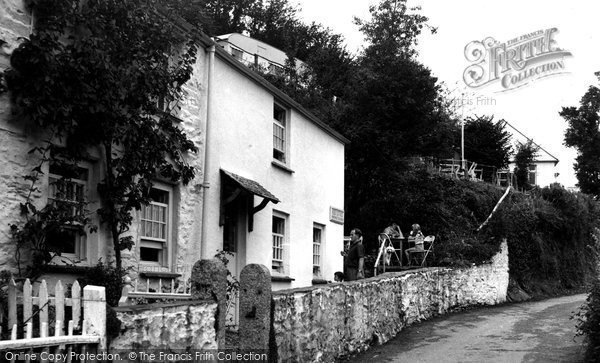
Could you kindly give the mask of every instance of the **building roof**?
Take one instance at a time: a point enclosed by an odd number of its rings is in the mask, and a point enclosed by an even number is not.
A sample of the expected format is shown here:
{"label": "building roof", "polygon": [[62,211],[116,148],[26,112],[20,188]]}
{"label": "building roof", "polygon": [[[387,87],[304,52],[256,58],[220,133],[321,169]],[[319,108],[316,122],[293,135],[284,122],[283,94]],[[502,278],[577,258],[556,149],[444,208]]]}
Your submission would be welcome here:
{"label": "building roof", "polygon": [[[293,108],[328,134],[343,144],[349,144],[349,140],[310,112],[282,91],[275,87],[256,72],[247,67],[237,60],[220,46],[218,46],[217,42],[205,34],[204,32],[200,31],[200,36],[199,43],[206,47],[215,46],[215,52],[218,57],[230,65],[235,69],[251,80],[271,93],[280,102],[289,107]],[[158,9],[161,13],[171,19],[176,25],[180,27],[183,32],[191,34],[194,33],[196,28],[180,17],[175,17],[159,5]]]}
{"label": "building roof", "polygon": [[[553,162],[555,166],[560,160],[554,156],[541,146],[533,141],[533,140],[524,134],[510,123],[504,120],[498,121],[503,123],[508,126],[518,134],[524,138],[529,142],[529,141],[539,149],[538,154],[535,158],[535,162]],[[541,156],[540,154],[541,151]]]}

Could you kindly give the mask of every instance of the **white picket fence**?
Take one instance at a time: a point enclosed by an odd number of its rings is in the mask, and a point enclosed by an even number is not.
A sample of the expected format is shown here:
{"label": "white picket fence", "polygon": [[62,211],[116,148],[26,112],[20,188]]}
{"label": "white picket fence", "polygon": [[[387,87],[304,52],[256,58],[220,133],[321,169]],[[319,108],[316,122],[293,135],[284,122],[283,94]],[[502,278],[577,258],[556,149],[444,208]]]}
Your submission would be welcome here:
{"label": "white picket fence", "polygon": [[[0,352],[31,352],[35,349],[53,350],[55,352],[64,351],[70,354],[74,350],[85,352],[89,350],[106,350],[106,308],[105,287],[88,285],[83,290],[83,298],[78,282],[72,284],[70,296],[66,296],[63,284],[59,281],[55,287],[54,296],[49,295],[46,281],[42,280],[38,290],[38,294],[34,297],[31,283],[28,278],[23,284],[21,292],[14,280],[10,281],[7,291],[8,298],[7,302],[8,306],[7,323],[10,334],[9,340],[0,340]],[[2,336],[2,328],[4,316],[4,308],[0,306],[0,336]],[[65,307],[71,307],[70,319],[65,323]],[[49,313],[52,309],[54,317],[53,321],[49,319]],[[18,310],[22,305],[22,313]],[[79,325],[82,320],[82,326]]]}

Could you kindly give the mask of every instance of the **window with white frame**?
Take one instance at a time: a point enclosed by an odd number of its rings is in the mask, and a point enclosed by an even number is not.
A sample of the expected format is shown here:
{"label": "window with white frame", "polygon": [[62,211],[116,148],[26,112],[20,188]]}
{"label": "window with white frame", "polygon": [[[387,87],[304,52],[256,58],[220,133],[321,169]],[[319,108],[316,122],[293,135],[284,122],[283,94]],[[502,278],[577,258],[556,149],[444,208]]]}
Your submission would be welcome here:
{"label": "window with white frame", "polygon": [[313,240],[312,247],[313,255],[312,253],[313,269],[313,275],[318,276],[322,275],[323,249],[324,230],[324,226],[316,223],[314,223],[313,228]]}
{"label": "window with white frame", "polygon": [[170,244],[170,240],[172,217],[172,188],[164,185],[155,184],[150,193],[151,202],[141,208],[140,215],[140,234],[139,257],[141,263],[148,265],[152,265],[165,267],[169,267],[170,255],[171,248]]}
{"label": "window with white frame", "polygon": [[77,261],[86,259],[86,236],[84,226],[76,221],[85,218],[85,204],[88,200],[89,168],[76,166],[77,167],[67,166],[57,163],[49,166],[48,193],[48,203],[65,208],[74,220],[62,227],[48,232],[46,239],[47,246],[54,246],[61,256]]}
{"label": "window with white frame", "polygon": [[537,173],[537,165],[533,164],[530,164],[528,168],[528,183],[531,185],[537,185],[537,177],[536,179]]}
{"label": "window with white frame", "polygon": [[283,163],[287,163],[287,139],[286,134],[287,114],[287,110],[281,106],[274,102],[273,115],[273,158],[278,161]]}
{"label": "window with white frame", "polygon": [[272,218],[272,267],[273,271],[282,274],[287,273],[286,265],[287,261],[287,251],[288,243],[287,241],[289,237],[287,229],[287,216],[283,214],[274,211]]}

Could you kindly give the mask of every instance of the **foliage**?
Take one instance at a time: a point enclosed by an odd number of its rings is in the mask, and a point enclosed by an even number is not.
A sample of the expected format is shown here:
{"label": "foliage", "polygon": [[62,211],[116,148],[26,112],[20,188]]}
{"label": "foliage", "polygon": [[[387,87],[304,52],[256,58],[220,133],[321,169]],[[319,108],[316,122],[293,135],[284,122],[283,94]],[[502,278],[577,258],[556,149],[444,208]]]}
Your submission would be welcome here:
{"label": "foliage", "polygon": [[[151,182],[158,177],[186,183],[194,177],[194,170],[186,163],[183,154],[197,151],[193,143],[171,119],[169,113],[176,110],[183,93],[182,85],[189,79],[195,59],[196,49],[193,35],[182,32],[173,21],[156,10],[159,3],[163,12],[178,14],[185,8],[178,7],[178,1],[137,0],[124,2],[95,0],[82,2],[75,0],[56,2],[49,0],[38,0],[33,2],[37,15],[35,32],[11,56],[11,68],[6,73],[7,83],[14,103],[33,125],[53,136],[51,143],[64,146],[60,156],[69,160],[83,160],[91,148],[98,149],[105,165],[103,179],[97,188],[103,204],[98,213],[111,232],[117,268],[121,267],[121,250],[132,247],[132,237],[122,237],[132,223],[132,211],[149,201]],[[50,155],[56,161],[57,155]]]}
{"label": "foliage", "polygon": [[516,186],[521,190],[530,190],[532,186],[529,180],[529,173],[531,165],[534,163],[539,147],[530,140],[526,143],[519,143],[517,146],[517,150],[515,154],[515,165],[514,172],[516,180]]}
{"label": "foliage", "polygon": [[386,195],[369,201],[361,208],[351,226],[361,228],[365,237],[366,252],[376,253],[377,243],[376,235],[392,222],[397,222],[405,233],[413,223],[419,223],[425,235],[435,235],[435,256],[432,265],[457,266],[477,265],[488,261],[498,252],[502,238],[507,238],[510,258],[509,265],[511,278],[529,294],[550,294],[561,290],[581,287],[595,276],[593,271],[599,247],[594,245],[592,238],[596,227],[600,226],[600,208],[594,200],[587,195],[571,193],[558,185],[533,190],[527,195],[514,191],[504,200],[485,227],[478,231],[479,226],[486,220],[505,190],[486,184],[454,179],[429,173],[425,170],[415,170],[410,172],[398,173],[393,180],[393,187],[389,188]]}
{"label": "foliage", "polygon": [[233,292],[239,290],[239,282],[235,276],[231,272],[229,268],[229,262],[231,257],[233,257],[233,253],[228,251],[219,251],[214,257],[218,260],[222,262],[227,269],[227,282],[228,286],[227,289],[228,293]]}
{"label": "foliage", "polygon": [[[506,168],[508,165],[511,152],[511,135],[505,128],[503,120],[493,123],[493,116],[477,116],[473,118],[470,117],[465,120],[464,131],[464,139],[465,159],[472,161],[484,166],[491,166],[497,169]],[[491,183],[494,177],[493,169],[488,168],[484,168],[483,180]]]}
{"label": "foliage", "polygon": [[[585,335],[588,343],[586,358],[586,362],[596,362],[600,361],[600,280],[594,279],[591,284],[586,302],[575,315],[577,323],[577,336]],[[600,259],[600,234],[600,229],[596,229],[593,237],[596,249],[596,257]],[[597,265],[597,273],[600,273],[600,265]]]}
{"label": "foliage", "polygon": [[98,264],[88,269],[83,277],[78,279],[82,289],[87,285],[104,286],[106,289],[106,296],[107,304],[114,307],[118,306],[118,303],[121,296],[123,285],[123,278],[126,274],[125,270],[106,264],[99,260]]}
{"label": "foliage", "polygon": [[[560,115],[564,118],[568,125],[566,130],[564,142],[566,146],[575,148],[578,153],[574,167],[578,181],[578,185],[582,192],[598,196],[600,195],[600,90],[597,86],[590,86],[588,90],[581,99],[579,107],[563,107]],[[600,71],[595,74],[600,80]]]}
{"label": "foliage", "polygon": [[370,46],[366,49],[367,56],[371,56],[376,55],[376,58],[393,58],[397,56],[408,58],[413,57],[416,53],[415,47],[417,38],[422,31],[423,27],[429,27],[432,33],[436,33],[436,29],[430,27],[426,24],[428,18],[418,13],[421,7],[408,8],[406,0],[381,0],[378,5],[371,5],[369,9],[371,16],[371,20],[366,20],[355,18],[355,23],[363,33]]}

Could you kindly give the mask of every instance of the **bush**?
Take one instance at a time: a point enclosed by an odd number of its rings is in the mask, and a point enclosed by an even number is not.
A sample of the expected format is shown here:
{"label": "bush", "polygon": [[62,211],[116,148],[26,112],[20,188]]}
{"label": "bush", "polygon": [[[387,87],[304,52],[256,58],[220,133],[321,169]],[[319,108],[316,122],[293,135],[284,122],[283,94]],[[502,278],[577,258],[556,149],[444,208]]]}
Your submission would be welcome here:
{"label": "bush", "polygon": [[82,289],[87,285],[105,286],[106,290],[106,300],[109,305],[114,307],[118,306],[118,303],[121,296],[123,285],[123,279],[127,271],[105,264],[100,259],[98,264],[87,271],[83,277],[79,279],[80,284]]}
{"label": "bush", "polygon": [[588,342],[588,347],[586,357],[586,361],[591,362],[600,362],[600,281],[598,280],[593,283],[589,296],[588,296],[586,303],[577,314],[578,323],[577,324],[578,335],[585,335]]}

